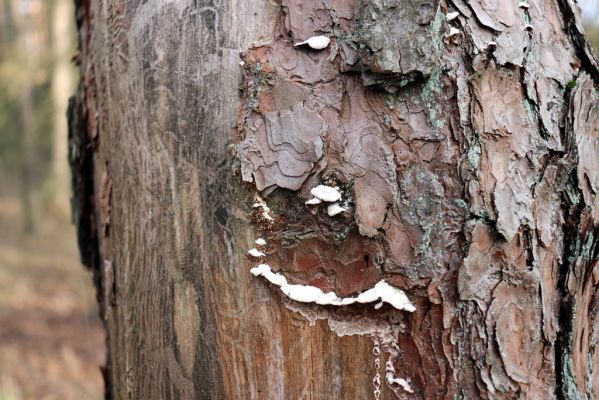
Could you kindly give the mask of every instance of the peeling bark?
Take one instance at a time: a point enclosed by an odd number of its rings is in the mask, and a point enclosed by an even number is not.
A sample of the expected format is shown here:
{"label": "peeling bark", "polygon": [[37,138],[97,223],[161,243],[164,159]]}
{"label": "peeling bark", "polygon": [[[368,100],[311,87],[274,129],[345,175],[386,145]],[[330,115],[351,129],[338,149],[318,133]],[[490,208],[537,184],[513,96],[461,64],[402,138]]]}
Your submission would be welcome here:
{"label": "peeling bark", "polygon": [[[83,260],[94,271],[108,336],[107,398],[236,398],[593,399],[599,391],[596,320],[599,277],[599,152],[598,67],[568,0],[532,0],[525,4],[487,0],[406,1],[351,0],[214,3],[181,0],[172,2],[145,1],[78,2],[81,86],[71,105],[70,134],[75,195],[74,208]],[[266,263],[292,285],[306,285],[348,299],[368,290],[381,280],[405,292],[417,311],[409,313],[384,304],[321,305],[292,301],[265,280],[248,272],[259,263]],[[326,202],[307,204],[316,185],[327,185],[341,192],[340,213],[330,217]],[[293,45],[320,34],[332,40],[322,49]],[[258,251],[246,255],[256,238],[265,238]]]}

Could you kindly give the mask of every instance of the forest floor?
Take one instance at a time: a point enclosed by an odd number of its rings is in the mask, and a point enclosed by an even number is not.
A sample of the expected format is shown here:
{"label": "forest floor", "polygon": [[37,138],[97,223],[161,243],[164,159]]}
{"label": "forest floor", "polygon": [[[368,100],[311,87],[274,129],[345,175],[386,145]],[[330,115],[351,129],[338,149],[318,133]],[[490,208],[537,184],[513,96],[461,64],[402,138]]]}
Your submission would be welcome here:
{"label": "forest floor", "polygon": [[47,216],[36,218],[35,232],[31,234],[23,234],[19,202],[0,197],[0,400],[64,400],[103,399],[103,383],[99,366],[104,365],[104,335],[97,308],[91,274],[82,267],[79,260],[74,229],[67,219]]}

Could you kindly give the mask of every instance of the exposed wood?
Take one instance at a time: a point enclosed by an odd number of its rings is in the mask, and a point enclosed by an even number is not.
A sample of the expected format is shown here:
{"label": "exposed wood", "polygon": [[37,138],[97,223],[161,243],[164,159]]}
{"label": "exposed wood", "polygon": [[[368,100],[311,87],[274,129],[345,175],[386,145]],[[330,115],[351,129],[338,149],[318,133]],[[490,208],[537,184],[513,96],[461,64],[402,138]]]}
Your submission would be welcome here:
{"label": "exposed wood", "polygon": [[[77,3],[82,85],[72,108],[71,141],[75,179],[75,211],[84,261],[95,271],[110,352],[106,373],[108,398],[221,399],[354,399],[377,398],[373,378],[380,373],[380,399],[404,398],[433,399],[475,398],[506,399],[594,398],[598,392],[597,314],[599,191],[599,120],[596,84],[597,64],[577,25],[569,1],[533,0],[525,4],[484,1],[289,1],[274,2],[126,1]],[[294,302],[275,286],[248,271],[259,262],[266,262],[292,284],[309,285],[345,298],[367,290],[381,279],[404,291],[417,309],[414,313],[366,304],[327,306]],[[329,217],[325,204],[306,205],[311,189],[320,183],[339,188],[343,213]],[[332,40],[318,49],[294,45],[319,34]],[[267,240],[258,259],[246,254],[259,236]],[[447,13],[459,13],[448,22]]]}

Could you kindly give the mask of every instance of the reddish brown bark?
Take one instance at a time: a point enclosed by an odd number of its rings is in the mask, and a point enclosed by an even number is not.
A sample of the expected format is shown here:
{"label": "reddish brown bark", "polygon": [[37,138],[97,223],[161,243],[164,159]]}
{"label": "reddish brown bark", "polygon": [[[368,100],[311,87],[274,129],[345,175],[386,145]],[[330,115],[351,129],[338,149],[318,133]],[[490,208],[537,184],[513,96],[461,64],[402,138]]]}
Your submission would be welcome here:
{"label": "reddish brown bark", "polygon": [[[599,172],[597,65],[566,0],[536,0],[522,4],[486,1],[283,1],[279,3],[115,2],[79,3],[82,83],[72,127],[80,236],[87,264],[95,269],[109,338],[108,396],[112,398],[374,398],[373,378],[379,373],[382,380],[380,398],[478,398],[503,399],[592,398],[597,391],[595,339]],[[248,270],[262,261],[293,284],[310,285],[345,298],[372,288],[381,279],[404,291],[417,309],[414,313],[366,304],[336,306],[299,303]],[[345,212],[330,218],[325,205],[305,206],[311,189],[320,183],[339,188]],[[327,48],[319,50],[293,45],[319,34],[332,39]],[[267,241],[258,260],[245,254],[259,236]],[[404,389],[398,378],[406,379],[414,393]]]}

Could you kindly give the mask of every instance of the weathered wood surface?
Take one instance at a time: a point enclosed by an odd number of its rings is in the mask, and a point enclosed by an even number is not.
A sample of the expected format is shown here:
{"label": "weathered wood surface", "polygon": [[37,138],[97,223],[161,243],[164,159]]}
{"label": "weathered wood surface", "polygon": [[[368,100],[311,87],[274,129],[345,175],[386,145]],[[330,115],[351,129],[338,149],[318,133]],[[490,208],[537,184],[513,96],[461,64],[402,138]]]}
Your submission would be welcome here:
{"label": "weathered wood surface", "polygon": [[[531,0],[526,8],[517,2],[392,0],[272,1],[103,1],[77,3],[80,41],[81,88],[71,106],[71,147],[75,194],[74,209],[84,261],[94,272],[108,336],[107,397],[117,399],[374,399],[375,341],[380,341],[381,399],[403,398],[436,399],[470,398],[509,399],[594,398],[599,392],[597,337],[599,165],[597,66],[566,0]],[[346,296],[366,290],[382,279],[404,290],[418,309],[413,313],[364,305],[337,307],[296,303],[249,271],[258,261],[246,255],[257,237],[267,238],[264,261],[293,283],[311,285]],[[341,188],[348,212],[329,218],[321,207],[306,208],[310,188],[324,182]],[[326,49],[318,51],[292,45],[321,33],[333,39]],[[384,380],[388,360],[399,377],[410,381],[414,394]],[[259,191],[271,210],[272,224],[252,205]]]}

